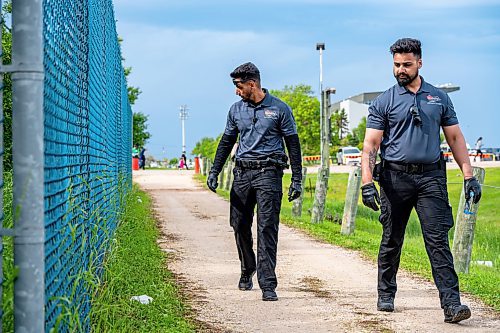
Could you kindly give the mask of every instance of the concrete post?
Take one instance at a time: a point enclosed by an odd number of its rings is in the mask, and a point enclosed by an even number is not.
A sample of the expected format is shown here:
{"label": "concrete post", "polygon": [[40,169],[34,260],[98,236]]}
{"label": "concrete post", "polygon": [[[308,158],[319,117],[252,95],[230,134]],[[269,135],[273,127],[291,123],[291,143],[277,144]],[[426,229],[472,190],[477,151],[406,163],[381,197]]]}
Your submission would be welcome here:
{"label": "concrete post", "polygon": [[18,270],[17,278],[14,285],[14,322],[15,332],[32,333],[44,332],[45,327],[44,303],[45,299],[44,264],[44,160],[44,132],[43,93],[44,89],[42,0],[14,0],[12,6],[12,73],[13,107],[12,127],[13,137],[13,200],[15,233],[14,242],[14,263]]}
{"label": "concrete post", "polygon": [[301,186],[302,190],[301,196],[293,201],[292,208],[292,216],[299,217],[300,217],[302,213],[302,209],[303,201],[305,194],[305,186],[306,182],[307,168],[303,166],[302,173],[302,182]]}
{"label": "concrete post", "polygon": [[[461,273],[468,273],[471,259],[471,255],[478,209],[480,204],[471,204],[470,213],[464,213],[465,203],[465,195],[463,187],[462,189],[456,220],[452,252],[453,253],[455,270]],[[473,167],[473,174],[477,179],[481,185],[484,183],[485,173],[485,169],[478,167]]]}
{"label": "concrete post", "polygon": [[226,177],[224,185],[225,190],[229,191],[231,187],[233,175],[233,163],[230,159],[227,164]]}
{"label": "concrete post", "polygon": [[341,233],[345,235],[349,235],[353,233],[355,228],[355,221],[357,212],[359,195],[360,191],[361,181],[361,168],[357,165],[350,173],[347,187],[345,203],[343,217],[342,222]]}

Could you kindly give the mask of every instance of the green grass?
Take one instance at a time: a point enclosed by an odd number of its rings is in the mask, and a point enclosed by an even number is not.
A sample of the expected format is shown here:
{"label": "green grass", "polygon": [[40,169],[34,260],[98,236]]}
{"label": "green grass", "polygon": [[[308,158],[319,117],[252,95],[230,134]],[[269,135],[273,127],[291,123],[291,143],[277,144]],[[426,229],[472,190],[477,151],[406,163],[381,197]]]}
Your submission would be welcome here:
{"label": "green grass", "polygon": [[[354,235],[345,236],[340,234],[340,224],[333,222],[342,218],[348,174],[330,174],[329,186],[325,214],[325,222],[320,224],[310,224],[310,212],[312,206],[316,177],[315,173],[307,176],[303,207],[303,213],[301,218],[291,217],[291,204],[283,199],[281,221],[286,224],[302,230],[318,239],[347,248],[357,250],[365,256],[376,262],[382,229],[378,219],[379,213],[362,206],[360,197]],[[481,260],[493,261],[493,267],[482,266],[471,264],[469,274],[459,274],[461,290],[476,296],[495,309],[500,312],[500,221],[499,188],[485,186],[479,208],[476,225],[472,255],[472,261]],[[420,226],[415,212],[413,212],[407,227],[401,262],[401,268],[430,280],[432,279],[430,266],[423,242]],[[448,187],[450,202],[453,207],[453,216],[456,217],[458,204],[463,184],[463,179],[459,170],[448,170]],[[500,187],[500,168],[486,168],[485,185]],[[283,186],[285,199],[290,181],[290,174],[285,174]],[[227,198],[228,192],[220,189],[216,192]],[[453,237],[454,229],[449,232],[451,243]],[[204,177],[197,175],[196,179],[204,182]]]}
{"label": "green grass", "polygon": [[[97,295],[92,302],[91,324],[93,332],[195,332],[195,325],[189,321],[189,310],[183,302],[176,287],[174,277],[166,268],[168,259],[158,246],[157,240],[160,236],[156,221],[152,213],[151,199],[135,186],[127,201],[125,214],[116,232],[116,238],[106,261],[104,275]],[[129,299],[133,296],[146,294],[154,299],[148,306]]]}

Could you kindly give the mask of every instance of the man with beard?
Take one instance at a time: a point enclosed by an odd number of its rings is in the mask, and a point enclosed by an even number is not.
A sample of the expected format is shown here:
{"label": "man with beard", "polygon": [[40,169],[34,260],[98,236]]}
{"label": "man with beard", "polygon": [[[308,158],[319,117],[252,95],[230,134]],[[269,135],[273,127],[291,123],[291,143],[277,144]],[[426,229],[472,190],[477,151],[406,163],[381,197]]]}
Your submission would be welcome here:
{"label": "man with beard", "polygon": [[[215,192],[218,185],[217,178],[239,135],[239,142],[235,156],[234,180],[230,194],[230,223],[234,231],[238,253],[241,264],[241,275],[238,286],[239,290],[251,290],[253,286],[252,278],[256,271],[263,301],[274,301],[278,299],[276,292],[277,280],[275,272],[279,222],[282,194],[282,183],[283,169],[288,167],[283,142],[285,142],[290,158],[292,173],[292,179],[288,194],[288,200],[292,201],[301,195],[301,151],[294,118],[290,107],[261,87],[260,72],[254,64],[249,62],[237,67],[230,75],[236,88],[236,93],[242,99],[232,105],[229,111],[225,130],[217,149],[215,159],[207,180],[208,187]],[[255,206],[257,206],[257,261],[253,248],[252,225]]]}
{"label": "man with beard", "polygon": [[[393,59],[393,73],[398,83],[376,98],[369,109],[362,158],[362,198],[364,205],[376,211],[381,208],[380,222],[383,228],[378,258],[378,311],[394,312],[394,298],[397,290],[396,279],[406,226],[412,209],[416,210],[421,226],[426,250],[431,264],[434,281],[437,287],[446,322],[456,323],[471,316],[470,308],[460,303],[459,283],[448,241],[448,233],[453,224],[452,210],[448,200],[445,163],[440,152],[440,127],[442,129],[456,161],[463,173],[466,199],[477,203],[481,197],[481,187],[473,175],[465,142],[451,100],[445,92],[424,81],[418,72],[422,65],[420,40],[404,38],[395,42],[390,48]],[[380,197],[372,180],[380,182]],[[381,162],[376,164],[377,153],[380,147]]]}

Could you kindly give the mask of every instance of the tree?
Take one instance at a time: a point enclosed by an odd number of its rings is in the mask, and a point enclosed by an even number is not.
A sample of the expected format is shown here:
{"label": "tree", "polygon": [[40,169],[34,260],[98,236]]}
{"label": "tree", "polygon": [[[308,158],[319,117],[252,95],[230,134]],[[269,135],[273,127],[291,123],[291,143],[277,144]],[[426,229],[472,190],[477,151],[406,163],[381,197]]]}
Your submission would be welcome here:
{"label": "tree", "polygon": [[202,156],[211,158],[213,160],[215,156],[216,149],[222,135],[220,135],[216,138],[205,137],[203,138],[197,142],[191,153],[191,154],[196,155],[202,155]]}
{"label": "tree", "polygon": [[297,129],[301,144],[301,147],[304,155],[317,155],[320,151],[320,102],[313,94],[312,87],[302,84],[295,86],[285,86],[283,90],[271,90],[271,94],[279,98],[289,105],[292,109],[295,120],[297,125]]}
{"label": "tree", "polygon": [[362,117],[357,127],[353,129],[353,135],[357,137],[359,142],[355,145],[361,150],[362,150],[364,139],[365,138],[366,126],[367,119],[366,117]]}
{"label": "tree", "polygon": [[151,136],[151,134],[145,130],[147,130],[147,124],[148,116],[140,112],[133,112],[133,146],[137,145],[139,147],[144,147],[147,142]]}

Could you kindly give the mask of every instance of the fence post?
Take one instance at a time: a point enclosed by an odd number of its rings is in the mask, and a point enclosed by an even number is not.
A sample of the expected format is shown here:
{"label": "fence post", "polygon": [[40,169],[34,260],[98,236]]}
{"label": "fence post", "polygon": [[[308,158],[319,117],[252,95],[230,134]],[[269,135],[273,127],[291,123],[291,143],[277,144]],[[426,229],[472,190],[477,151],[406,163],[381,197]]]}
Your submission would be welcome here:
{"label": "fence post", "polygon": [[302,206],[305,193],[305,188],[307,171],[307,167],[303,167],[302,172],[302,181],[301,185],[302,191],[301,196],[293,201],[292,208],[292,216],[299,217],[301,216],[302,212]]}
{"label": "fence post", "polygon": [[229,191],[231,187],[233,175],[233,164],[231,160],[229,160],[227,165],[226,176],[224,187],[227,191]]}
{"label": "fence post", "polygon": [[43,50],[42,0],[17,0],[12,2],[12,74],[13,108],[12,124],[13,140],[13,203],[15,232],[14,241],[14,263],[18,270],[17,278],[14,285],[14,322],[15,332],[44,332],[45,321],[44,308],[45,303],[44,260],[44,165],[44,125],[43,102],[44,81]]}
{"label": "fence post", "polygon": [[[477,214],[479,204],[472,204],[470,208],[471,215],[464,213],[465,201],[465,195],[463,187],[462,188],[456,220],[452,252],[453,253],[455,270],[461,273],[468,273],[470,264]],[[485,173],[485,169],[478,167],[473,167],[473,174],[481,185],[484,183]]]}
{"label": "fence post", "polygon": [[341,233],[345,235],[349,235],[353,233],[355,228],[355,221],[357,212],[361,181],[361,168],[357,165],[350,173],[347,187],[345,203],[343,217],[342,222]]}
{"label": "fence post", "polygon": [[225,169],[224,165],[221,169],[219,176],[219,180],[218,181],[220,185],[221,188],[224,188],[225,180]]}
{"label": "fence post", "polygon": [[319,168],[317,175],[318,178],[316,182],[315,194],[313,204],[312,210],[311,223],[322,223],[323,221],[324,212],[328,188],[329,172],[329,168]]}

